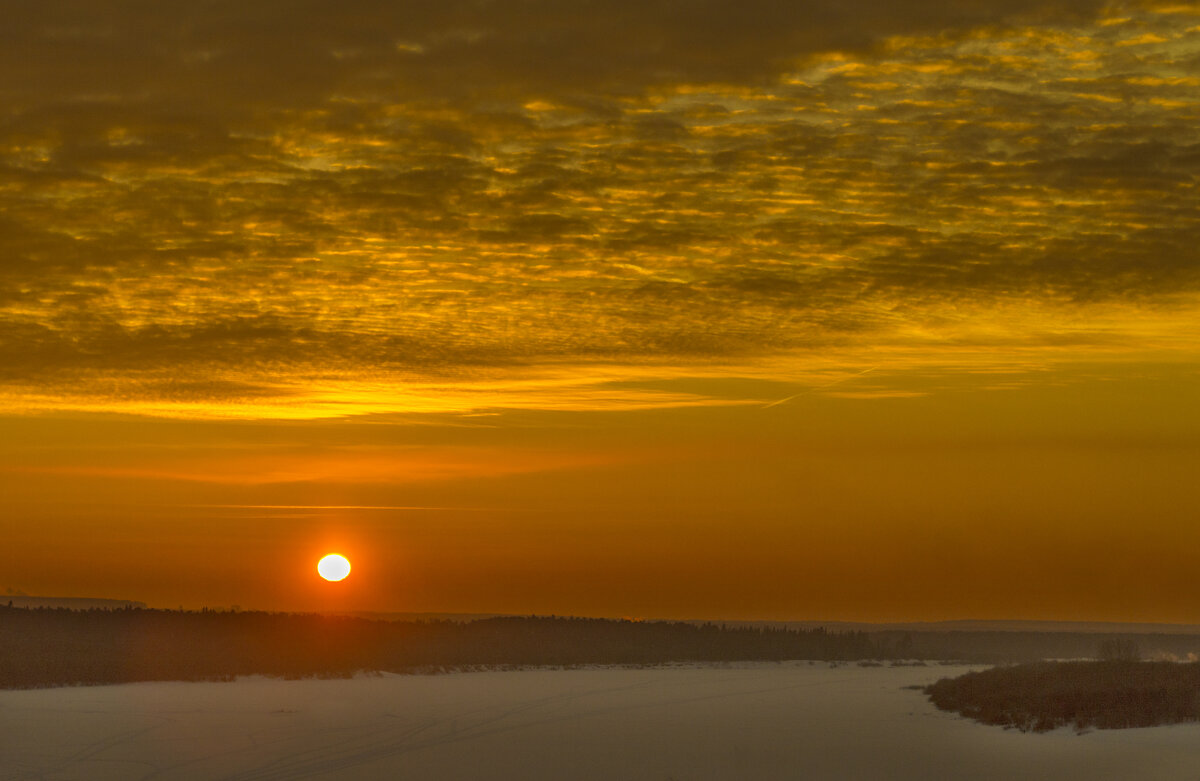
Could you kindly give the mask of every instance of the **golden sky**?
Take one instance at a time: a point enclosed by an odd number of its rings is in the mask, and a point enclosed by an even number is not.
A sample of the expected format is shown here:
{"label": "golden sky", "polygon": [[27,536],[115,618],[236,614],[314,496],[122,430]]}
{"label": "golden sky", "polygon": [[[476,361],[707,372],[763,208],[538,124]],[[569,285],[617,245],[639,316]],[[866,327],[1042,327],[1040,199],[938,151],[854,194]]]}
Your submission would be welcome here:
{"label": "golden sky", "polygon": [[[52,0],[6,8],[0,46],[0,587],[32,593],[137,599],[160,605],[800,619],[1058,618],[1200,622],[1193,583],[1200,528],[1200,3],[732,0],[572,2],[553,0],[143,3],[119,0]],[[355,573],[338,587],[317,582],[313,565],[327,549],[347,553]]]}

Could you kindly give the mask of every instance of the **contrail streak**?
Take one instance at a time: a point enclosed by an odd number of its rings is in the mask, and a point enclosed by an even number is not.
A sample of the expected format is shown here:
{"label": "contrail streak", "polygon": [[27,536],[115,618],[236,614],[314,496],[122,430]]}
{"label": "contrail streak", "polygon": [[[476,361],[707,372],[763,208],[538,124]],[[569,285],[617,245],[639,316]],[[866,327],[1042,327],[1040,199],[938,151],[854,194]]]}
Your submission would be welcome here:
{"label": "contrail streak", "polygon": [[872,371],[878,367],[874,366],[861,371],[826,384],[805,389],[805,390],[782,399],[770,402],[762,405],[762,409],[766,409],[781,405],[801,396],[826,388],[831,387],[860,376]]}

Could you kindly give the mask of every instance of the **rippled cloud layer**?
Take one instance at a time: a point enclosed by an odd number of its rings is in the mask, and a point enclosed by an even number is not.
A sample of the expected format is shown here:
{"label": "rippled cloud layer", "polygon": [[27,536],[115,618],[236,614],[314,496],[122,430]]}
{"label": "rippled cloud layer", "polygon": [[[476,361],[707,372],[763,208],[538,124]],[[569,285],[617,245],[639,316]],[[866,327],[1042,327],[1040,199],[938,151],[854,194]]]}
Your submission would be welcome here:
{"label": "rippled cloud layer", "polygon": [[351,3],[214,3],[199,7],[113,2],[26,4],[7,15],[0,46],[0,402],[5,411],[46,408],[127,409],[177,416],[327,417],[369,412],[657,406],[775,400],[719,398],[703,389],[703,377],[730,376],[793,382],[820,392],[851,392],[842,381],[871,369],[866,395],[917,392],[889,379],[914,370],[1018,373],[1064,361],[1191,360],[1200,345],[1200,4],[964,3],[696,3],[684,13],[675,3]]}

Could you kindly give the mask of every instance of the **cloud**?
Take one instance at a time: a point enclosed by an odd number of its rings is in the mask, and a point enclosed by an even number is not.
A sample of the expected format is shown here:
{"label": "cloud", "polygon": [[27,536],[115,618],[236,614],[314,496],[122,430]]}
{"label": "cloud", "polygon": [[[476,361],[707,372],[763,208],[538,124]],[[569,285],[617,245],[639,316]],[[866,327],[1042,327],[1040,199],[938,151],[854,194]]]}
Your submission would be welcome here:
{"label": "cloud", "polygon": [[249,108],[260,103],[304,105],[338,92],[392,90],[404,95],[452,95],[495,100],[536,93],[626,93],[654,83],[769,80],[796,56],[835,50],[864,50],[888,36],[958,30],[1030,17],[1046,20],[1077,19],[1095,14],[1102,4],[1088,0],[1026,0],[999,5],[981,0],[870,2],[852,5],[826,0],[801,4],[699,0],[684,8],[666,0],[563,4],[549,0],[470,2],[407,2],[401,7],[384,0],[351,0],[333,5],[317,2],[212,3],[199,8],[111,1],[60,0],[11,8],[6,20],[0,88],[70,97],[117,95],[126,100],[149,93],[176,106],[194,105],[205,111]]}
{"label": "cloud", "polygon": [[325,372],[348,381],[450,379],[464,386],[483,373],[577,366],[583,379],[602,361],[627,366],[748,365],[805,350],[886,350],[919,343],[937,364],[937,345],[984,339],[1040,345],[1080,332],[1083,313],[1111,307],[1110,334],[1170,330],[1200,299],[1200,222],[1192,201],[1200,164],[1193,62],[1200,37],[1172,13],[1131,5],[1118,16],[1092,2],[960,3],[694,3],[684,14],[672,3],[393,3],[353,0],[345,3],[167,5],[61,2],[12,8],[0,44],[0,376],[17,396],[39,385],[159,398],[164,404],[225,397],[260,408],[275,387],[280,405],[295,403],[295,388]]}
{"label": "cloud", "polygon": [[579,469],[648,458],[621,452],[585,453],[506,447],[502,458],[495,448],[425,446],[418,451],[410,448],[350,447],[302,450],[278,448],[271,452],[230,447],[214,452],[179,451],[160,448],[126,448],[120,455],[121,463],[96,464],[94,452],[69,457],[81,463],[0,463],[0,474],[37,475],[211,483],[246,486],[307,483],[362,484],[397,484],[470,478],[480,479],[540,472]]}

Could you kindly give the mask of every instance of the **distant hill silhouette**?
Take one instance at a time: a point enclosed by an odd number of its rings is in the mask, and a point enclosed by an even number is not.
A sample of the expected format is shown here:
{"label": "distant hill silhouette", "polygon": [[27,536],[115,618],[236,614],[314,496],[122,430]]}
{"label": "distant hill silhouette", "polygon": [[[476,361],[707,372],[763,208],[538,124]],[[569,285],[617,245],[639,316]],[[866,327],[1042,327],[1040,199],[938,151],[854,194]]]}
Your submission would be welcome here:
{"label": "distant hill silhouette", "polygon": [[1200,624],[1172,624],[1168,623],[1034,620],[990,620],[963,619],[942,621],[878,623],[834,621],[717,621],[724,626],[751,627],[756,626],[803,629],[824,628],[830,631],[897,632],[946,633],[951,632],[1005,632],[1099,634],[1135,634],[1200,635]]}
{"label": "distant hill silhouette", "polygon": [[72,597],[55,597],[35,596],[20,594],[6,594],[0,596],[0,605],[8,605],[19,608],[63,608],[75,610],[102,609],[115,609],[128,607],[141,608],[147,608],[146,603],[130,600]]}

